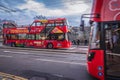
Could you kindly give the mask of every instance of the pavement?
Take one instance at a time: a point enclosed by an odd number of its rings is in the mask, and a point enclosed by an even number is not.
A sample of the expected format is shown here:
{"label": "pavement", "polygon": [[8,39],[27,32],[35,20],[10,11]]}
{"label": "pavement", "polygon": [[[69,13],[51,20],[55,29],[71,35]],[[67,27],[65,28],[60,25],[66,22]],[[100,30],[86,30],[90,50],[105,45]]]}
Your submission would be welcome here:
{"label": "pavement", "polygon": [[72,50],[71,51],[78,53],[87,53],[88,49],[88,46],[78,45],[80,46],[74,45],[73,44],[71,48],[68,48]]}
{"label": "pavement", "polygon": [[87,53],[88,50],[88,46],[82,46],[84,45],[80,46],[82,45],[76,46],[78,45],[72,45],[71,48],[65,49],[46,49],[32,48],[27,48],[17,47],[13,47],[2,45],[2,43],[0,43],[0,48],[5,49],[17,49],[22,50],[20,49],[25,50],[30,50],[41,51],[45,51],[49,52],[47,51],[54,52],[59,52],[57,51],[61,52],[70,53],[75,53],[80,54],[78,53],[83,54]]}

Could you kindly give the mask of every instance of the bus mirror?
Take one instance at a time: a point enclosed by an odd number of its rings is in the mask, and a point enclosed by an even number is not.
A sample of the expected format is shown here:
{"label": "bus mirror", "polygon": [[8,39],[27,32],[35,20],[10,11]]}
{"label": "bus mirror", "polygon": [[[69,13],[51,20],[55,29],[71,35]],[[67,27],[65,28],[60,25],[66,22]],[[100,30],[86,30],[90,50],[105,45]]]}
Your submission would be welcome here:
{"label": "bus mirror", "polygon": [[92,25],[93,23],[92,19],[91,21],[90,19],[89,24]]}

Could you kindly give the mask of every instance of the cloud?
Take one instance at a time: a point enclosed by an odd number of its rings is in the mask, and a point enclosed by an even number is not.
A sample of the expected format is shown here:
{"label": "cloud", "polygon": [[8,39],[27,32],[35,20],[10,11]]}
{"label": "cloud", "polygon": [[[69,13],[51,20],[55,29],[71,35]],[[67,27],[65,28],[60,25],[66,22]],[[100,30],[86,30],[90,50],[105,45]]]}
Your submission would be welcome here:
{"label": "cloud", "polygon": [[30,11],[36,12],[38,14],[36,15],[42,14],[46,16],[54,16],[55,15],[60,16],[62,14],[63,16],[64,12],[62,10],[58,9],[54,9],[54,10],[46,8],[44,4],[39,2],[37,2],[33,0],[26,0],[26,3],[19,6],[17,7],[20,9],[26,9]]}
{"label": "cloud", "polygon": [[87,11],[85,10],[89,8],[90,7],[86,4],[82,4],[85,2],[81,1],[70,1],[72,2],[67,3],[69,2],[64,3],[65,8],[66,8],[65,12],[68,13],[66,15],[80,14],[85,11]]}
{"label": "cloud", "polygon": [[[45,5],[45,4],[38,2],[37,2],[33,0],[26,0],[26,3],[19,6],[18,7],[18,8],[23,9],[28,9],[28,10],[36,12],[38,14],[43,14],[47,16],[63,16],[76,14],[81,13],[87,9],[89,8],[89,6],[85,4],[79,4],[76,0],[76,3],[72,4],[73,3],[64,2],[63,5],[64,7],[63,8],[51,9],[47,8]],[[83,2],[82,0],[81,2]]]}
{"label": "cloud", "polygon": [[[79,25],[80,23],[79,24],[80,20],[80,14],[81,14],[87,10],[89,9],[90,11],[89,6],[89,5],[84,3],[84,0],[83,1],[75,0],[76,1],[70,0],[62,0],[60,4],[58,5],[63,7],[58,7],[57,5],[58,3],[57,2],[55,3],[54,1],[53,6],[50,8],[47,7],[49,6],[45,6],[47,5],[41,2],[38,2],[34,0],[25,0],[25,3],[18,6],[16,7],[22,10],[26,9],[24,10],[26,10],[24,14],[25,14],[31,18],[35,16],[36,15],[43,15],[49,17],[64,17],[68,18],[72,26],[72,24],[76,25],[74,24]],[[34,14],[30,14],[32,13],[34,12]],[[57,8],[52,8],[53,7],[55,7]],[[52,2],[51,3],[52,5]],[[75,17],[72,17],[73,16]]]}
{"label": "cloud", "polygon": [[[45,2],[39,2],[39,0],[20,0],[21,1],[23,2],[16,2],[19,1],[19,0],[14,0],[9,3],[10,0],[2,0],[2,4],[3,2],[6,7],[14,8],[17,11],[15,12],[8,13],[4,12],[0,13],[0,17],[2,17],[8,19],[8,18],[14,20],[19,24],[31,24],[33,20],[33,16],[34,17],[37,15],[43,15],[49,17],[64,17],[70,20],[67,21],[70,21],[71,26],[72,25],[79,25],[80,23],[79,24],[80,19],[80,15],[84,12],[86,12],[86,10],[88,11],[90,7],[89,5],[84,2],[87,0],[66,0],[56,1],[56,0],[53,2],[52,2],[48,0],[44,0],[49,2],[43,3]],[[17,5],[12,5],[12,7],[10,7],[11,4],[15,4]],[[50,6],[48,3],[50,2]],[[51,6],[53,7],[48,7]]]}

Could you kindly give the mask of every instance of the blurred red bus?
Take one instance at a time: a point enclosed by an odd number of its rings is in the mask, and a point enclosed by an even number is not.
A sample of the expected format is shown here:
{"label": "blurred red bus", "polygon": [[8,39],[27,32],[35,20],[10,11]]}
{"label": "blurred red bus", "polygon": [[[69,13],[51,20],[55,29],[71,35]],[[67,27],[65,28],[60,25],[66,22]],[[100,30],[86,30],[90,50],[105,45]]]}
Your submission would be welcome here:
{"label": "blurred red bus", "polygon": [[93,0],[93,4],[92,13],[90,14],[91,22],[91,29],[89,45],[89,50],[87,56],[87,68],[89,73],[93,76],[99,79],[100,80],[120,80],[120,0]]}

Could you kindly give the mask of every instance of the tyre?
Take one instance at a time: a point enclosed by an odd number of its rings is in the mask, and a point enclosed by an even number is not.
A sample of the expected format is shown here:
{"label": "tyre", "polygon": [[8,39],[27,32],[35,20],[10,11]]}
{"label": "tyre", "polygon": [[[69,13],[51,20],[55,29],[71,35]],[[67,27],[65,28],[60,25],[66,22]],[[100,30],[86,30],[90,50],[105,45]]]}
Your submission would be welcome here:
{"label": "tyre", "polygon": [[53,48],[53,44],[52,43],[48,43],[47,47],[48,49],[52,49]]}

